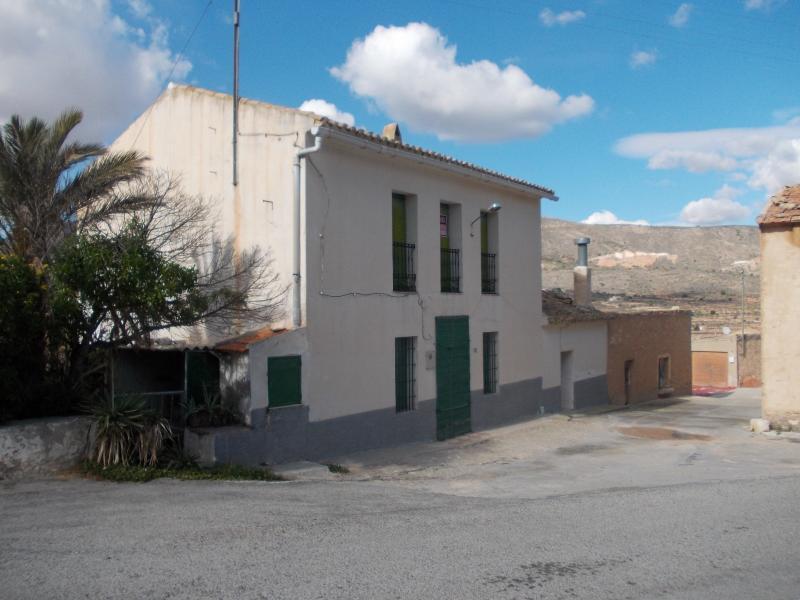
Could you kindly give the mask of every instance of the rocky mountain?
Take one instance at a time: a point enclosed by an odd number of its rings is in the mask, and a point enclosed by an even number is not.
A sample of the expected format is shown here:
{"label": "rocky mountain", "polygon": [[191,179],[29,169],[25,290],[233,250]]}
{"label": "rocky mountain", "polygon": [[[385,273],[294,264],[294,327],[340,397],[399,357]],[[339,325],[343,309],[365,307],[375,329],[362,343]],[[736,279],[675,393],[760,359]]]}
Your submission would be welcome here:
{"label": "rocky mountain", "polygon": [[759,249],[758,230],[756,226],[672,227],[630,225],[591,225],[547,218],[542,220],[542,254],[543,284],[545,288],[557,287],[567,290],[572,288],[572,271],[577,255],[574,239],[585,236],[591,238],[589,249],[590,265],[593,269],[593,285],[595,292],[609,295],[652,296],[711,295],[725,293],[740,294],[743,270],[745,274],[745,284],[751,293],[757,293],[759,270]]}

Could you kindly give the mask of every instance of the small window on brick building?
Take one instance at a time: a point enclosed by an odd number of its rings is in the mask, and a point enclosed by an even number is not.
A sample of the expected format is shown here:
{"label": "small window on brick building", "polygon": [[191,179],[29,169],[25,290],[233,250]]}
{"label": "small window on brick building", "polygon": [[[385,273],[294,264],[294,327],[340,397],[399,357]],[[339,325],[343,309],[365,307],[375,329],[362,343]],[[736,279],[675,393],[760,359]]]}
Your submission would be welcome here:
{"label": "small window on brick building", "polygon": [[670,360],[669,356],[663,356],[658,359],[658,390],[666,389],[670,387]]}

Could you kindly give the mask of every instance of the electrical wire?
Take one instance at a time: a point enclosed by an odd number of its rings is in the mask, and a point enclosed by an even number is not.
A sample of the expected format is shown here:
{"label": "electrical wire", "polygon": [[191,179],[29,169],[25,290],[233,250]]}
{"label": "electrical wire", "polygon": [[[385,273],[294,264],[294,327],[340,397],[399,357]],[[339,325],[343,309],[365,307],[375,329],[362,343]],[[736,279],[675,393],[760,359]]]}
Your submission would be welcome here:
{"label": "electrical wire", "polygon": [[320,170],[314,163],[311,156],[306,156],[306,164],[310,164],[321,181],[326,199],[326,206],[319,235],[320,245],[319,292],[319,296],[333,299],[351,297],[374,297],[405,298],[415,296],[420,309],[421,329],[421,338],[426,341],[431,341],[433,338],[425,333],[425,311],[424,300],[418,291],[403,293],[394,293],[378,291],[369,291],[365,292],[353,290],[339,293],[326,292],[324,279],[325,275],[325,237],[331,201],[331,195],[324,176]]}

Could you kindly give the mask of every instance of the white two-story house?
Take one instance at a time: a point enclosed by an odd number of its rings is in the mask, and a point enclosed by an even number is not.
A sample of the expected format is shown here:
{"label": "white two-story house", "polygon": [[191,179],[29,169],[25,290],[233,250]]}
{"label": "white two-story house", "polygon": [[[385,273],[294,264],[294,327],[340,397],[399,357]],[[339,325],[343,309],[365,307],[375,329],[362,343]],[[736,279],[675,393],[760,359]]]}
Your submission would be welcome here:
{"label": "white two-story house", "polygon": [[[186,438],[191,448],[207,460],[256,463],[319,457],[407,441],[444,439],[471,431],[561,409],[560,377],[548,374],[542,312],[540,201],[556,199],[552,190],[401,142],[396,126],[384,136],[345,126],[306,112],[243,99],[239,107],[238,185],[232,185],[232,97],[187,86],[172,86],[113,144],[115,149],[136,148],[150,157],[152,166],[179,174],[185,191],[212,199],[220,214],[213,226],[242,248],[258,245],[270,251],[274,269],[286,291],[282,318],[232,340],[206,339],[202,345],[221,359],[221,387],[236,391],[246,425],[213,430]],[[605,388],[604,374],[591,385],[586,390]]]}

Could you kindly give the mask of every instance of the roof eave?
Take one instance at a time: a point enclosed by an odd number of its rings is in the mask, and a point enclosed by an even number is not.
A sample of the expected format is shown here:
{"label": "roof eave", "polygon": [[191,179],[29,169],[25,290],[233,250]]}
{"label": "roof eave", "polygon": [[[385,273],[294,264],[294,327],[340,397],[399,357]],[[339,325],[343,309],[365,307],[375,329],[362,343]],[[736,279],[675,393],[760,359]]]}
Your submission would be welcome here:
{"label": "roof eave", "polygon": [[534,193],[537,197],[557,201],[559,197],[550,191],[531,184],[526,184],[480,170],[415,152],[406,148],[382,143],[368,139],[368,138],[337,129],[323,122],[317,129],[317,133],[323,137],[334,139],[360,148],[374,151],[389,156],[397,156],[435,168],[441,169],[464,176],[475,178],[479,180],[527,194]]}

